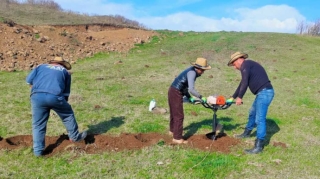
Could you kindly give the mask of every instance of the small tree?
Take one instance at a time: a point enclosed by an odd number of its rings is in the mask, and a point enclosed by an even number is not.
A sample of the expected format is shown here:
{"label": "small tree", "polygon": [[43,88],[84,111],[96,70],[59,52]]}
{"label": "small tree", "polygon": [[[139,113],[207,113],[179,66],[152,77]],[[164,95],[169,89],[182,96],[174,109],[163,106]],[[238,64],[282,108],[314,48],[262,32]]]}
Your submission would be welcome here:
{"label": "small tree", "polygon": [[297,26],[297,33],[301,35],[305,32],[305,26],[306,26],[304,21],[300,21]]}
{"label": "small tree", "polygon": [[300,34],[304,34],[314,36],[319,36],[320,34],[320,20],[317,20],[317,21],[311,24],[306,24],[308,23],[301,21],[302,22],[298,23],[297,28],[297,33]]}
{"label": "small tree", "polygon": [[25,0],[24,2],[25,4],[34,5],[39,5],[47,7],[53,9],[58,10],[62,10],[62,9],[59,4],[58,5],[55,1],[54,3],[54,0]]}
{"label": "small tree", "polygon": [[320,20],[319,20],[317,21],[313,24],[313,25],[308,28],[308,34],[312,36],[316,36],[320,35]]}

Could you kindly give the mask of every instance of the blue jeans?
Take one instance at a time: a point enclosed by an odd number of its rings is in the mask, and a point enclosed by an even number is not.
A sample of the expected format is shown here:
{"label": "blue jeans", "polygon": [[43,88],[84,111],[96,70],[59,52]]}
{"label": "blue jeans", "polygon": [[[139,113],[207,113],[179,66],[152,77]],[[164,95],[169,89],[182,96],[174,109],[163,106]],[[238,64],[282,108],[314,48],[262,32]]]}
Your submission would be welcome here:
{"label": "blue jeans", "polygon": [[268,108],[273,99],[274,95],[274,89],[263,89],[257,94],[255,99],[249,112],[248,121],[246,128],[249,130],[253,130],[253,128],[257,127],[257,139],[264,140],[266,135],[266,118],[268,110]]}
{"label": "blue jeans", "polygon": [[34,155],[38,156],[42,155],[45,148],[45,139],[47,124],[49,117],[51,108],[53,110],[58,114],[67,130],[70,140],[76,141],[79,136],[78,126],[72,108],[68,102],[67,102],[63,96],[57,96],[52,94],[46,93],[35,93],[31,95],[32,117],[32,121],[33,143],[33,149]]}

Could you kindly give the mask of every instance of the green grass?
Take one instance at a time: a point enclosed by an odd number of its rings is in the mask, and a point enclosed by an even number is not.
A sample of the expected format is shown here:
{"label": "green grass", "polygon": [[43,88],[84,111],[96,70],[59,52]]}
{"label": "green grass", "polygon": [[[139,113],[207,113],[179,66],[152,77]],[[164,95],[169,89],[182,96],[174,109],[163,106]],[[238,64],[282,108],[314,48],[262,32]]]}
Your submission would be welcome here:
{"label": "green grass", "polygon": [[122,16],[118,15],[103,15],[105,16],[83,14],[77,12],[73,12],[69,10],[63,10],[57,3],[52,0],[21,1],[19,0],[0,0],[0,22],[8,21],[12,21],[18,24],[23,25],[44,25],[48,24],[53,25],[84,25],[101,24],[119,27],[128,28],[145,29],[145,26],[141,24],[136,21],[130,20]]}
{"label": "green grass", "polygon": [[[268,73],[274,87],[276,95],[269,109],[267,123],[268,127],[267,144],[263,153],[258,155],[243,155],[242,150],[253,145],[251,144],[234,148],[230,154],[213,153],[164,145],[159,141],[158,145],[135,151],[107,152],[100,154],[82,154],[66,153],[43,159],[34,158],[30,148],[12,151],[4,150],[0,151],[0,178],[318,178],[320,165],[319,103],[320,99],[319,78],[319,67],[320,43],[319,38],[276,33],[208,32],[204,33],[168,31],[158,31],[162,35],[153,38],[150,43],[138,45],[127,54],[113,53],[108,54],[100,53],[91,58],[82,59],[73,65],[71,102],[81,131],[88,128],[90,132],[116,135],[122,132],[133,133],[157,132],[166,134],[169,123],[169,114],[161,115],[152,114],[148,110],[149,101],[154,98],[157,102],[157,106],[168,109],[167,98],[167,91],[174,77],[186,68],[200,56],[207,58],[213,68],[205,72],[196,82],[196,89],[206,96],[217,94],[231,96],[238,84],[241,77],[239,72],[227,66],[231,53],[238,50],[247,52],[250,58],[262,64]],[[2,138],[31,133],[31,115],[29,99],[29,88],[24,81],[28,71],[0,72],[0,103],[1,107],[0,134]],[[227,110],[218,111],[218,118],[229,136],[242,132],[247,120],[248,111],[254,98],[248,89],[242,106],[233,106]],[[189,105],[184,105],[185,115],[184,127],[186,135],[201,134],[211,129],[212,111],[199,105]],[[52,116],[49,121],[47,135],[54,136],[60,135],[66,131],[57,116]],[[287,148],[273,146],[273,142],[281,142],[286,144]],[[249,143],[253,141],[254,137],[245,141]],[[192,111],[197,112],[197,116],[191,115]],[[114,64],[121,59],[122,64]]]}

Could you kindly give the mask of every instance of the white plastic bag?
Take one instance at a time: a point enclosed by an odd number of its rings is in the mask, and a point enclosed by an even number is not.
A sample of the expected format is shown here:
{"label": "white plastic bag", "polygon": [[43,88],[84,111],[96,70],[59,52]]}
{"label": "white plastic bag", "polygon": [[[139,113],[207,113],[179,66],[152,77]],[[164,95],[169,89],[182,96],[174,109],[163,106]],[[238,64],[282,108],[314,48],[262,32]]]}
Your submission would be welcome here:
{"label": "white plastic bag", "polygon": [[152,99],[150,102],[149,107],[149,111],[151,111],[156,107],[156,103],[155,99]]}

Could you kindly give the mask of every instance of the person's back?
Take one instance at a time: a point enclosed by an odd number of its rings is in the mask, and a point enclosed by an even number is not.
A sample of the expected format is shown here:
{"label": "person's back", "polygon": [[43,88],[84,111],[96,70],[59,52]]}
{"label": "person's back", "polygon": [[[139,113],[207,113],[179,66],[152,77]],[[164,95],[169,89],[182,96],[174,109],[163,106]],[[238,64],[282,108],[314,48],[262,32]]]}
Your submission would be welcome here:
{"label": "person's back", "polygon": [[194,67],[192,66],[186,69],[177,76],[172,83],[171,86],[175,88],[180,91],[183,91],[189,87],[188,83],[188,79],[187,75],[189,71],[195,71]]}
{"label": "person's back", "polygon": [[[246,87],[248,86],[252,93],[256,95],[259,92],[263,89],[266,88],[270,89],[272,86],[267,74],[264,68],[258,63],[252,60],[246,59],[248,60],[243,61],[243,62],[240,69],[242,76],[242,80],[241,82],[244,87]],[[241,98],[243,97],[245,92],[243,88],[242,92],[240,89],[239,95]]]}
{"label": "person's back", "polygon": [[44,92],[53,94],[59,96],[69,96],[70,92],[70,89],[71,77],[68,71],[63,67],[59,65],[48,64],[44,64],[39,66],[38,66],[32,74],[27,78],[27,82],[32,85],[31,93],[40,92]]}

